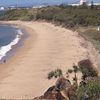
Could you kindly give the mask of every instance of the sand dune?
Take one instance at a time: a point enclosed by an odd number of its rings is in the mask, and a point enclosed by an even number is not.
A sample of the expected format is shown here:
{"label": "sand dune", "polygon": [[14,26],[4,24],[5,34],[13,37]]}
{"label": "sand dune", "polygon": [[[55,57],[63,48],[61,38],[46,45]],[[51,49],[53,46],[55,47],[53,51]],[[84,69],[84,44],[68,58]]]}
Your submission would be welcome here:
{"label": "sand dune", "polygon": [[43,94],[45,90],[47,90],[49,86],[53,85],[55,81],[56,80],[52,80],[48,81],[47,78],[47,73],[54,69],[59,68],[60,68],[65,71],[69,68],[71,68],[74,62],[75,63],[77,64],[77,62],[84,59],[89,58],[90,58],[94,63],[96,59],[95,57],[97,54],[96,50],[93,48],[92,44],[86,41],[81,37],[79,36],[77,32],[73,32],[67,29],[63,28],[62,28],[59,26],[54,26],[53,24],[44,22],[24,22],[19,21],[15,22],[7,22],[13,24],[17,24],[21,27],[24,27],[28,32],[30,36],[29,37],[24,43],[24,46],[11,58],[4,64],[1,64],[0,67],[0,98],[13,99],[31,99],[37,96],[39,96]]}

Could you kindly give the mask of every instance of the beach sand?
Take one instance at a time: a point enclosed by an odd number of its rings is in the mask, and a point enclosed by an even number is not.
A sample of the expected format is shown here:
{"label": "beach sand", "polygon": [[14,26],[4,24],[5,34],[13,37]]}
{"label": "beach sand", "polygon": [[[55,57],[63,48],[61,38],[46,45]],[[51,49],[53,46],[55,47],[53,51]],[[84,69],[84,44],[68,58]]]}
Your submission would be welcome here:
{"label": "beach sand", "polygon": [[5,23],[16,24],[21,27],[24,27],[29,34],[30,36],[26,39],[22,48],[18,50],[15,55],[8,60],[7,61],[6,63],[2,64],[0,64],[0,99],[20,99],[33,99],[34,97],[41,96],[50,86],[54,85],[54,84],[56,80],[55,79],[51,80],[48,80],[47,77],[48,72],[49,72],[58,68],[61,68],[64,72],[68,69],[72,67],[75,62],[76,65],[78,61],[89,58],[90,59],[94,62],[96,62],[93,64],[97,65],[96,58],[94,57],[98,54],[97,53],[95,49],[91,43],[85,40],[81,37],[79,36],[77,32],[74,32],[70,30],[63,28],[59,26],[56,26],[50,23],[44,22],[29,22],[15,21],[12,21],[8,22],[2,22],[0,23]]}

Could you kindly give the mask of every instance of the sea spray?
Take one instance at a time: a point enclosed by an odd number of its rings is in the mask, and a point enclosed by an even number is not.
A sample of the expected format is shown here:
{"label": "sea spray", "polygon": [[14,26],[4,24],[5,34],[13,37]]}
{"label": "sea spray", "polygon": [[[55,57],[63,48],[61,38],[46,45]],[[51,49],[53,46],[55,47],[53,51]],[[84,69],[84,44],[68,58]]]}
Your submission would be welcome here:
{"label": "sea spray", "polygon": [[4,46],[3,45],[0,49],[0,60],[2,60],[2,58],[6,56],[6,55],[12,48],[12,46],[16,45],[19,41],[20,40],[22,35],[23,35],[22,31],[19,29],[17,30],[18,34],[17,33],[16,37],[13,41],[12,39],[12,43],[11,41],[8,45]]}

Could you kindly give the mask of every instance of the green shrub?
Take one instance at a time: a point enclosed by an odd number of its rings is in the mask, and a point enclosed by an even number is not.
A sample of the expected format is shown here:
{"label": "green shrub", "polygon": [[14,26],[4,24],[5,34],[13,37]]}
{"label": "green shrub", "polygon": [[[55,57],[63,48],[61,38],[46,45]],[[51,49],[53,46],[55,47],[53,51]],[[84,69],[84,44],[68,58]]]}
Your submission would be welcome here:
{"label": "green shrub", "polygon": [[[97,100],[98,97],[99,99],[100,95],[100,79],[99,81],[91,79],[91,80],[88,81],[85,86],[80,86],[77,91],[77,96],[78,100]],[[94,99],[94,98],[95,98],[96,99]]]}
{"label": "green shrub", "polygon": [[60,69],[58,69],[54,71],[54,77],[56,78],[62,76],[62,70]]}
{"label": "green shrub", "polygon": [[68,69],[68,73],[72,73],[74,71],[72,69]]}
{"label": "green shrub", "polygon": [[58,78],[58,77],[62,76],[62,70],[61,69],[57,69],[54,71],[52,71],[48,73],[48,79],[50,79],[54,77],[54,78]]}
{"label": "green shrub", "polygon": [[49,79],[53,78],[54,74],[54,71],[52,71],[48,73],[48,79]]}
{"label": "green shrub", "polygon": [[[0,19],[7,20],[20,20],[18,19],[23,20],[23,19],[26,20],[33,20],[44,19],[48,21],[59,22],[62,24],[64,24],[65,27],[73,27],[77,25],[85,26],[92,25],[94,26],[98,24],[98,20],[100,16],[100,11],[95,9],[90,10],[92,9],[90,8],[83,8],[79,6],[80,7],[75,7],[62,4],[63,5],[58,6],[44,7],[46,8],[37,9],[33,10],[35,9],[21,9],[7,10],[5,13],[5,15],[0,17]],[[95,6],[94,8],[96,8]],[[35,14],[35,18],[34,16]]]}

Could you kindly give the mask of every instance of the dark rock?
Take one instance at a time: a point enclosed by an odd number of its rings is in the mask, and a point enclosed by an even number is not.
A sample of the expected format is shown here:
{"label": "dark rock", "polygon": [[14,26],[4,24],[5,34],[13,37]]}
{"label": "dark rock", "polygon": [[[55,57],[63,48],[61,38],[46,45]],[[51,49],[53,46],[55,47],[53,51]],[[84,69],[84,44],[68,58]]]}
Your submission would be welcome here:
{"label": "dark rock", "polygon": [[68,93],[69,100],[77,100],[76,89],[77,89],[75,85],[73,85],[69,87],[68,91],[67,95]]}
{"label": "dark rock", "polygon": [[81,71],[83,75],[83,79],[85,79],[87,77],[91,77],[98,76],[98,72],[96,68],[93,64],[89,59],[85,59],[87,60],[83,60],[79,62],[78,61],[78,66],[79,66]]}
{"label": "dark rock", "polygon": [[[71,85],[70,81],[64,78],[65,77],[60,77],[57,81],[55,86],[50,87],[44,94],[44,95],[38,98],[33,99],[36,100],[69,100],[67,94],[68,91],[66,90],[70,90],[68,89],[72,86]],[[66,93],[64,95],[62,94],[62,90],[66,91]],[[66,99],[66,97],[67,97],[67,98]]]}
{"label": "dark rock", "polygon": [[86,60],[82,60],[79,62],[78,63],[79,66],[84,66],[93,67],[93,66],[92,62],[88,59],[84,59]]}
{"label": "dark rock", "polygon": [[63,78],[65,77],[61,77],[57,80],[55,88],[57,91],[66,90],[71,86],[71,82],[67,79]]}
{"label": "dark rock", "polygon": [[55,86],[53,86],[49,88],[44,94],[42,98],[42,99],[46,99],[57,100],[64,100],[65,99],[60,92],[55,90]]}

